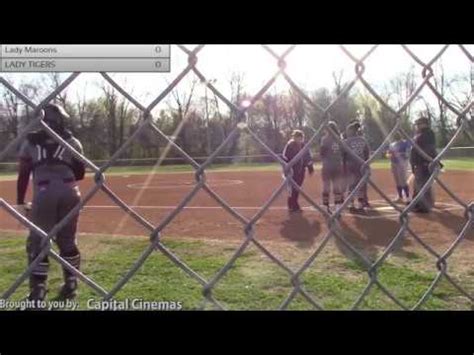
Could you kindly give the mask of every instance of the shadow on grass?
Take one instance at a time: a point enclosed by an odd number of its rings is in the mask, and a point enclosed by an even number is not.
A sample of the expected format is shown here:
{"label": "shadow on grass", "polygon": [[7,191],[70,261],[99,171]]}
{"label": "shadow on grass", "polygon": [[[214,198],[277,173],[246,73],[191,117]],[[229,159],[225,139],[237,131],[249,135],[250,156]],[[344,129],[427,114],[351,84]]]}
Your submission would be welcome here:
{"label": "shadow on grass", "polygon": [[298,247],[303,248],[307,248],[311,247],[314,243],[316,238],[320,235],[321,231],[321,224],[317,221],[310,222],[302,213],[294,213],[289,215],[289,218],[282,223],[283,227],[279,230],[282,237],[288,240],[296,242]]}
{"label": "shadow on grass", "polygon": [[[385,217],[386,215],[375,210],[370,211],[370,216],[377,216],[377,218],[366,219],[356,214],[349,221],[345,217],[340,224],[341,228],[339,229],[346,242],[350,244],[357,252],[373,262],[378,258],[394,239],[401,227],[397,220]],[[393,246],[392,253],[398,256],[414,259],[418,258],[418,255],[405,249],[413,244],[407,234]],[[338,238],[335,238],[336,245],[342,254],[348,258],[362,265],[361,258],[342,241]]]}

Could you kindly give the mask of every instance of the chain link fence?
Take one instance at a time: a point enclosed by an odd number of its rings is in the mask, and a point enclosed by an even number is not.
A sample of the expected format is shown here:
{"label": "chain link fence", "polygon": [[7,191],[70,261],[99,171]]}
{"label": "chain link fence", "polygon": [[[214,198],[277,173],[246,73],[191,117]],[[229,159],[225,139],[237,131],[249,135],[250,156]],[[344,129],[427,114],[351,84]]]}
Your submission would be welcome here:
{"label": "chain link fence", "polygon": [[[438,272],[428,288],[412,309],[419,309],[430,297],[442,278],[448,281],[463,295],[473,302],[474,297],[448,274],[449,258],[464,239],[474,220],[474,201],[462,201],[440,178],[440,160],[461,134],[469,135],[467,113],[472,109],[472,100],[461,110],[456,109],[437,91],[431,80],[434,74],[432,67],[449,46],[444,46],[428,63],[424,62],[407,47],[403,45],[403,49],[419,66],[423,80],[406,102],[397,111],[384,101],[364,78],[366,59],[378,48],[374,45],[362,58],[357,58],[345,46],[340,46],[341,55],[346,55],[354,62],[355,76],[329,106],[321,107],[310,99],[285,71],[287,58],[296,46],[290,46],[280,55],[264,44],[263,49],[275,59],[276,69],[274,74],[250,100],[250,105],[240,107],[234,104],[215,87],[199,70],[198,58],[205,45],[200,45],[191,50],[179,44],[180,49],[188,56],[188,66],[147,106],[142,105],[106,73],[101,76],[141,112],[139,127],[105,164],[100,167],[78,152],[44,123],[42,108],[70,85],[81,73],[77,72],[72,74],[39,104],[34,103],[0,75],[0,83],[33,109],[35,117],[0,154],[0,163],[23,141],[28,133],[39,127],[94,172],[94,185],[75,208],[47,233],[16,211],[16,209],[0,196],[0,207],[24,226],[42,236],[46,241],[41,252],[7,290],[2,290],[1,299],[9,299],[28,277],[35,266],[47,255],[73,273],[104,300],[110,300],[131,280],[150,255],[155,252],[161,253],[202,286],[203,307],[210,303],[218,309],[226,308],[212,295],[214,288],[250,245],[254,245],[274,263],[287,273],[293,288],[281,304],[279,309],[287,309],[296,296],[301,295],[316,309],[323,309],[322,305],[305,287],[301,279],[302,274],[313,264],[331,239],[335,238],[355,254],[365,268],[369,282],[350,308],[358,309],[370,291],[376,287],[385,294],[402,309],[411,309],[397,298],[378,278],[378,271],[384,262],[404,238],[411,237],[435,258]],[[310,196],[301,189],[288,173],[326,128],[331,116],[331,111],[338,101],[351,90],[357,82],[361,83],[377,101],[397,118],[395,125],[382,143],[365,162],[352,152],[342,139],[327,129],[350,156],[361,164],[362,177],[340,207],[332,213],[328,212]],[[124,211],[149,232],[150,240],[149,244],[125,275],[108,291],[91,278],[75,268],[57,254],[51,247],[51,240],[91,199],[99,191],[104,192]],[[140,134],[143,130],[150,130],[173,146],[194,169],[195,185],[172,212],[159,225],[155,226],[120,199],[108,186],[105,179],[107,171]],[[153,119],[152,110],[188,75],[193,72],[221,100],[225,103],[236,117],[238,122],[224,141],[204,162],[198,163],[158,128]],[[162,243],[161,234],[164,228],[173,221],[200,190],[204,191],[235,219],[240,222],[244,236],[240,245],[225,265],[210,279],[205,278],[191,268]],[[252,218],[246,218],[224,200],[206,182],[206,170],[223,151],[239,131],[244,131],[280,164],[285,173],[285,178]],[[285,191],[288,184],[292,185],[311,206],[324,217],[328,230],[317,248],[297,270],[292,269],[272,253],[256,238],[255,231],[256,224],[276,199]],[[308,105],[321,112],[323,120],[319,127],[310,127],[312,134],[301,151],[289,162],[285,162],[278,153],[271,150],[246,124],[248,111],[269,89],[281,75]],[[399,215],[399,230],[384,251],[376,260],[371,260],[347,240],[340,223],[343,211],[347,209],[350,201],[364,184],[371,186]],[[401,207],[395,204],[377,185],[371,177],[370,165],[397,132],[403,135],[421,155],[430,161],[430,177],[419,193],[407,206]],[[464,211],[464,223],[460,232],[446,251],[441,254],[432,249],[410,226],[410,212],[427,191],[436,182]],[[457,129],[452,138],[435,158],[431,158],[419,147],[402,127],[401,117],[424,87],[428,87],[431,91],[457,118]],[[473,56],[460,44],[460,48],[472,64]]]}

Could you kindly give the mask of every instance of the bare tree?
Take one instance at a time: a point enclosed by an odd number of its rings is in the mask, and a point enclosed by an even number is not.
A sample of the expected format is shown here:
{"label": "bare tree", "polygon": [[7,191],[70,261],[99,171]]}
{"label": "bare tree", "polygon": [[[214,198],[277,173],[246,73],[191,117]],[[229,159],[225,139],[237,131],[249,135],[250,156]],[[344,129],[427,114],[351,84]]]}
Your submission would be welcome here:
{"label": "bare tree", "polygon": [[[32,109],[21,100],[16,94],[5,88],[2,89],[2,98],[4,115],[3,119],[8,138],[13,139],[17,137],[19,128],[23,125],[26,124],[30,117]],[[39,95],[39,87],[33,82],[29,83],[23,82],[16,86],[18,91],[32,101],[36,101]]]}
{"label": "bare tree", "polygon": [[306,112],[306,105],[303,99],[295,89],[291,89],[288,94],[288,102],[283,105],[286,109],[285,116],[287,123],[287,129],[291,129],[292,127],[296,127],[302,129],[305,124]]}
{"label": "bare tree", "polygon": [[333,70],[332,75],[334,83],[334,90],[335,96],[339,96],[342,93],[344,86],[343,80],[344,70],[342,69],[337,72]]}
{"label": "bare tree", "polygon": [[[231,101],[235,106],[240,107],[245,96],[244,89],[245,74],[242,72],[233,71],[231,75],[229,80],[230,90],[231,91],[230,95]],[[230,143],[228,151],[228,155],[232,156],[236,155],[239,141],[240,134],[237,134],[234,140]],[[225,138],[229,134],[231,129],[237,124],[238,117],[236,116],[235,112],[231,111],[230,114],[230,121],[225,134]]]}
{"label": "bare tree", "polygon": [[[422,97],[425,105],[426,113],[436,125],[440,140],[439,144],[444,147],[449,141],[456,123],[454,120],[450,119],[451,113],[449,106],[461,111],[472,101],[472,78],[469,78],[469,75],[460,75],[448,76],[441,60],[437,62],[438,75],[433,76],[433,86],[442,97],[437,97],[432,103]],[[471,87],[466,90],[461,89],[464,86],[469,86],[469,81],[471,81]],[[436,104],[436,110],[434,107]]]}
{"label": "bare tree", "polygon": [[[470,74],[462,75],[464,74],[459,74],[454,76],[446,83],[447,89],[447,93],[450,95],[448,100],[449,104],[459,111],[463,110],[473,100],[474,86],[474,64],[471,68]],[[464,85],[467,88],[463,89]],[[468,115],[472,114],[469,111]]]}
{"label": "bare tree", "polygon": [[87,117],[90,113],[88,109],[88,101],[86,97],[87,86],[85,86],[81,96],[78,91],[76,94],[76,99],[75,101],[76,105],[75,105],[79,122],[79,127],[84,129]]}
{"label": "bare tree", "polygon": [[[218,102],[215,93],[213,98],[209,98],[209,91],[208,84],[214,84],[216,81],[216,79],[212,79],[207,82],[200,82],[204,86],[205,94],[203,98],[202,96],[200,100],[204,102],[204,111],[203,115],[205,119],[206,141],[206,154],[210,156],[212,148],[211,139],[211,112],[216,112],[218,109]],[[212,107],[214,104],[214,108]]]}
{"label": "bare tree", "polygon": [[178,115],[180,120],[185,120],[187,115],[189,112],[191,105],[194,93],[198,80],[194,79],[191,83],[189,93],[185,91],[181,91],[177,86],[171,92],[173,98],[177,108]]}
{"label": "bare tree", "polygon": [[[390,105],[396,109],[401,108],[415,92],[417,87],[416,82],[415,70],[413,64],[408,70],[408,71],[400,73],[386,83],[381,94],[381,98]],[[389,110],[382,105],[380,108],[379,117],[379,124],[383,126],[379,127],[385,132],[392,130],[396,123],[397,117]],[[412,109],[412,105],[408,105],[402,113],[400,118],[402,122],[401,126],[406,132],[411,132]]]}
{"label": "bare tree", "polygon": [[[470,73],[454,75],[451,79],[447,81],[446,86],[447,86],[446,91],[448,95],[448,103],[458,111],[462,111],[473,101],[474,87],[474,65],[471,65]],[[472,143],[474,134],[474,122],[473,118],[474,114],[474,107],[471,107],[470,111],[466,113],[466,118],[468,122],[468,131],[470,135],[466,135],[467,140],[466,143]],[[460,125],[460,122],[456,120],[456,125]]]}
{"label": "bare tree", "polygon": [[281,124],[283,121],[284,111],[283,113],[285,101],[282,95],[276,94],[267,94],[262,98],[263,104],[263,115],[265,119],[265,123],[264,130],[268,144],[273,151],[276,152],[280,151],[281,140],[280,138]]}
{"label": "bare tree", "polygon": [[103,97],[103,102],[107,124],[109,131],[109,154],[111,155],[124,143],[126,134],[126,129],[130,127],[132,113],[129,109],[129,101],[123,98],[120,98],[114,88],[104,83],[102,87]]}
{"label": "bare tree", "polygon": [[[414,66],[412,65],[407,72],[401,73],[397,76],[389,81],[390,91],[395,98],[396,107],[399,108],[403,106],[408,100],[412,96],[416,89],[416,84]],[[402,119],[408,120],[411,116],[411,105],[409,105],[403,113]]]}
{"label": "bare tree", "polygon": [[[58,88],[62,84],[63,80],[61,74],[62,73],[53,72],[55,73],[48,73],[42,77],[42,80],[40,84],[43,90],[47,92],[52,92]],[[57,94],[54,100],[61,105],[66,109],[69,103],[68,100],[67,88]]]}
{"label": "bare tree", "polygon": [[[438,125],[440,138],[440,143],[443,147],[448,143],[449,139],[449,125],[447,121],[447,106],[441,98],[437,98],[438,112],[439,115],[437,120],[435,119]],[[440,59],[438,64],[440,71],[440,77],[434,76],[434,85],[436,89],[441,95],[444,99],[446,96],[447,87],[449,84],[450,79],[446,78],[444,67]]]}
{"label": "bare tree", "polygon": [[350,120],[356,118],[356,114],[357,108],[354,101],[353,97],[350,92],[346,92],[343,94],[344,89],[348,84],[343,80],[344,74],[344,70],[340,70],[337,72],[333,72],[332,74],[334,82],[334,88],[333,86],[331,101],[333,101],[338,98],[337,102],[333,106],[330,113],[332,119],[337,122],[340,127],[346,127]]}
{"label": "bare tree", "polygon": [[175,130],[173,136],[180,138],[178,142],[183,150],[188,151],[189,147],[187,127],[187,122],[188,116],[190,112],[191,107],[195,89],[198,82],[198,79],[193,79],[190,85],[189,90],[180,90],[177,86],[171,91],[172,103],[168,102],[169,109],[176,112],[176,116],[177,120]]}

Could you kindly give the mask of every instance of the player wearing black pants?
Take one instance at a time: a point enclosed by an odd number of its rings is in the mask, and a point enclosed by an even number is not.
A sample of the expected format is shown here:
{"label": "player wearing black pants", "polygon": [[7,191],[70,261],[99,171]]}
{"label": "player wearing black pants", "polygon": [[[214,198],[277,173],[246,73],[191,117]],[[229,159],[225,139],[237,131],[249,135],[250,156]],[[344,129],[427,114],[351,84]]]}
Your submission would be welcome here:
{"label": "player wearing black pants", "polygon": [[[311,176],[313,174],[314,170],[312,158],[308,149],[299,160],[294,164],[290,173],[294,181],[300,186],[303,184],[305,175],[306,168]],[[282,154],[285,161],[289,162],[300,152],[304,145],[304,133],[298,129],[292,132],[292,137],[285,147]],[[289,212],[301,212],[301,208],[298,202],[299,193],[298,190],[289,183],[288,187],[289,195],[287,202]]]}
{"label": "player wearing black pants", "polygon": [[[429,156],[433,158],[437,156],[435,135],[433,131],[430,127],[429,121],[426,117],[422,117],[415,121],[416,134],[414,138],[415,143]],[[410,162],[415,179],[414,186],[413,198],[415,198],[428,180],[431,174],[429,167],[430,162],[419,153],[417,149],[413,148],[411,151]],[[434,198],[432,190],[430,186],[424,195],[414,207],[413,212],[422,213],[426,213],[430,212],[434,205]]]}
{"label": "player wearing black pants", "polygon": [[[31,221],[37,226],[47,233],[67,215],[80,201],[80,193],[76,181],[83,179],[85,171],[84,164],[78,160],[62,146],[56,143],[45,131],[41,130],[28,135],[20,150],[19,157],[19,170],[17,186],[17,204],[21,210],[25,203],[25,197],[31,173],[33,174],[33,199],[31,215]],[[77,214],[58,232],[54,239],[59,248],[60,256],[79,270],[81,256],[76,244]],[[60,106],[49,104],[44,107],[45,116],[44,122],[67,142],[79,152],[82,153],[82,145],[65,127],[64,123],[68,117],[66,113]],[[30,288],[29,301],[44,301],[47,291],[46,284],[48,275],[49,263],[47,255],[33,269],[30,276]],[[31,230],[27,240],[27,249],[28,263],[32,262],[40,253],[44,246],[42,237]],[[59,294],[60,299],[72,298],[76,296],[77,280],[74,274],[64,269],[64,283]]]}

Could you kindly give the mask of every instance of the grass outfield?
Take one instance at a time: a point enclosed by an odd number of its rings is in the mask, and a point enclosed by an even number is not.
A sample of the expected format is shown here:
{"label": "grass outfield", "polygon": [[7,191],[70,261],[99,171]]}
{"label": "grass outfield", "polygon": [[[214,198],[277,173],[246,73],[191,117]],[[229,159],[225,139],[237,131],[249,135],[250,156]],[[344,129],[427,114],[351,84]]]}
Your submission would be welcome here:
{"label": "grass outfield", "polygon": [[[254,247],[251,246],[217,285],[212,294],[228,309],[254,310],[277,309],[292,289],[289,275]],[[368,283],[367,274],[358,263],[343,254],[348,252],[334,242],[330,242],[311,268],[302,275],[304,286],[320,303],[326,309],[349,309]],[[115,299],[138,298],[150,301],[167,301],[182,302],[183,309],[199,309],[202,303],[202,287],[160,253],[155,252],[129,283],[117,294]],[[106,289],[110,289],[136,259],[148,244],[148,239],[143,237],[80,235],[79,246],[83,254],[83,271]],[[407,306],[413,306],[429,286],[436,274],[435,261],[424,252],[413,250],[403,250],[390,257],[379,271],[379,280]],[[163,243],[193,269],[208,280],[226,263],[238,246],[236,242],[207,240],[203,241],[166,238]],[[0,292],[5,291],[26,266],[24,236],[7,233],[0,233]],[[443,279],[422,309],[445,309],[458,310],[471,308],[471,303]],[[450,257],[449,272],[471,295],[474,290],[474,274],[467,261],[469,255],[462,255],[462,250]],[[292,243],[265,244],[294,270],[307,258],[314,249],[304,249]],[[375,287],[361,305],[361,309],[399,309],[392,301]],[[62,281],[61,270],[56,263],[52,262],[49,285],[49,297],[53,299]],[[87,299],[94,298],[100,300],[87,286],[81,284],[78,300],[80,309],[87,309]],[[312,309],[302,296],[297,296],[289,308],[293,310]],[[27,293],[27,287],[25,283],[9,300],[21,300]],[[381,252],[372,250],[372,257]]]}
{"label": "grass outfield", "polygon": [[[213,171],[280,171],[281,169],[280,165],[276,163],[237,163],[235,164],[218,164],[212,165],[206,170]],[[474,158],[458,158],[454,159],[442,160],[446,170],[450,169],[455,170],[474,170]],[[113,167],[110,169],[110,173],[115,174],[139,174],[148,173],[153,170],[153,167],[145,166],[137,167]],[[156,172],[161,173],[165,173],[186,172],[195,170],[189,165],[170,165],[168,166],[161,166],[155,169]],[[374,162],[371,166],[374,169],[390,169],[390,162],[387,160],[379,160]],[[320,169],[322,164],[318,163],[316,165],[316,169]]]}
{"label": "grass outfield", "polygon": [[[130,174],[147,174],[153,171],[156,173],[168,173],[189,172],[194,170],[190,165],[186,165],[174,165],[160,166],[155,169],[149,166],[134,166],[112,167],[105,174],[115,175]],[[235,164],[219,164],[211,165],[206,171],[278,171],[281,169],[279,164],[275,163],[237,163]],[[457,170],[474,171],[474,158],[454,158],[443,160],[446,170]],[[374,162],[371,166],[374,169],[390,169],[390,162],[387,160],[379,160]],[[0,172],[0,180],[8,180],[16,178],[16,174],[9,172]],[[321,167],[320,163],[316,163],[316,170]]]}

